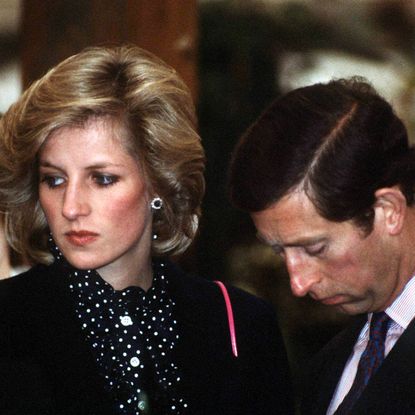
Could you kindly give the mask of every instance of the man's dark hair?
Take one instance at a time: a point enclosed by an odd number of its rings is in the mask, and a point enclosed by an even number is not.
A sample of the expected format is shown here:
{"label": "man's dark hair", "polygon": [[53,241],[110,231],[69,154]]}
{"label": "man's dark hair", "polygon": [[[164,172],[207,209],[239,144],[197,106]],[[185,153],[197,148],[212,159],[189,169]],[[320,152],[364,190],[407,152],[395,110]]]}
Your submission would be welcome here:
{"label": "man's dark hair", "polygon": [[229,172],[229,191],[231,200],[236,207],[249,212],[257,212],[265,209],[293,190],[304,190],[320,214],[327,219],[338,222],[352,219],[359,225],[371,229],[376,190],[383,187],[398,185],[406,198],[408,205],[412,205],[415,179],[415,152],[409,147],[406,129],[389,104],[367,83],[360,78],[353,78],[348,80],[334,80],[326,84],[321,83],[297,89],[275,100],[241,138],[234,151]]}

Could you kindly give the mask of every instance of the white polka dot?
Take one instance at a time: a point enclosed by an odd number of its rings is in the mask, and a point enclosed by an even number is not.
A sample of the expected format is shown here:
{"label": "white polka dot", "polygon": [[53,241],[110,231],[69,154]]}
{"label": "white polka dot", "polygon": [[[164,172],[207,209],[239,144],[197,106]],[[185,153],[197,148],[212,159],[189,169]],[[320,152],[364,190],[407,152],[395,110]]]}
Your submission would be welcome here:
{"label": "white polka dot", "polygon": [[130,360],[130,362],[131,366],[136,367],[140,365],[140,360],[136,357],[132,357]]}
{"label": "white polka dot", "polygon": [[122,325],[125,326],[129,326],[133,324],[131,317],[127,315],[123,316],[121,316],[120,319]]}

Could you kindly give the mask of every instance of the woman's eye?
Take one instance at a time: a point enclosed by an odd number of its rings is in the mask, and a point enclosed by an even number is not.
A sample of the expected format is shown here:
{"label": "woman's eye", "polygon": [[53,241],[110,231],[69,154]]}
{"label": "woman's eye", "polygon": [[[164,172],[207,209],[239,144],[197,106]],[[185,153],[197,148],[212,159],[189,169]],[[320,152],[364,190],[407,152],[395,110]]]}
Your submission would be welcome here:
{"label": "woman's eye", "polygon": [[41,182],[46,183],[46,185],[50,188],[54,188],[59,186],[64,183],[64,178],[57,176],[47,175],[42,178]]}
{"label": "woman's eye", "polygon": [[118,181],[118,177],[113,175],[99,174],[95,174],[93,177],[94,181],[100,186],[109,186],[116,183]]}

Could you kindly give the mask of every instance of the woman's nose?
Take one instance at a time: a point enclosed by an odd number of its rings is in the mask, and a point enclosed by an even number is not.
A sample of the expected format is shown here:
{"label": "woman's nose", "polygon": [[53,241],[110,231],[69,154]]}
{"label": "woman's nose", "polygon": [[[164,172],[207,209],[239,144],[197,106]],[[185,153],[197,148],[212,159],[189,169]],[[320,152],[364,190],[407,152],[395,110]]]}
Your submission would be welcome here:
{"label": "woman's nose", "polygon": [[65,190],[63,204],[62,209],[62,213],[65,218],[69,220],[76,220],[80,216],[87,216],[90,212],[90,206],[87,193],[80,185],[72,184],[68,184]]}

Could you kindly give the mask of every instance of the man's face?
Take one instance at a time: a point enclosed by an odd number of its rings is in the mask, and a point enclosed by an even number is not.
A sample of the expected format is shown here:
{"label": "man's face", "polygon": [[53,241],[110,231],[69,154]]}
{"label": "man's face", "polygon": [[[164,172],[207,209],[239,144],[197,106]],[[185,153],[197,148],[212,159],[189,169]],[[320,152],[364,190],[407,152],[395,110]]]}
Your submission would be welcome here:
{"label": "man's face", "polygon": [[265,210],[250,214],[257,229],[259,238],[272,247],[284,260],[289,273],[292,293],[297,296],[304,296],[308,294],[314,299],[328,305],[334,306],[347,314],[356,314],[381,310],[389,306],[404,287],[404,282],[400,281],[398,259],[388,234],[383,227],[382,220],[376,220],[380,213],[375,211],[375,219],[373,231],[367,235],[351,221],[337,222],[328,221],[319,215],[311,202],[303,192],[298,191],[289,194]]}

